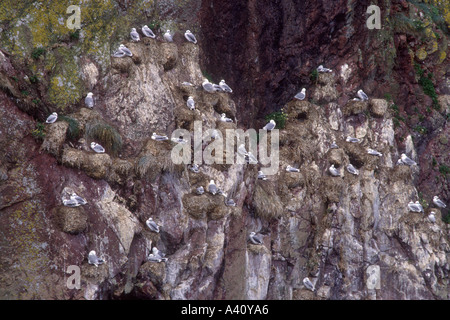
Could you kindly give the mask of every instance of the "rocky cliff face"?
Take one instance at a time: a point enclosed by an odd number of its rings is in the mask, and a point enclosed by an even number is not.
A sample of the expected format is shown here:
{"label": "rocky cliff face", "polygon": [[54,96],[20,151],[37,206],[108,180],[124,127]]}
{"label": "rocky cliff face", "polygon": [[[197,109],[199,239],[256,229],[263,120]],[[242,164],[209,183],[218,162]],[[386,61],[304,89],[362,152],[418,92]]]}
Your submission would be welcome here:
{"label": "rocky cliff face", "polygon": [[[186,12],[169,2],[160,1],[151,4],[112,3],[101,13],[120,12],[138,23],[156,15],[162,29],[172,25],[178,31],[174,43],[164,43],[161,36],[136,43],[123,41],[134,57],[112,58],[101,49],[98,55],[87,52],[88,39],[56,47],[27,62],[37,79],[30,77],[26,60],[18,59],[34,49],[23,48],[3,38],[0,59],[0,131],[0,235],[0,297],[9,299],[449,299],[449,230],[445,218],[448,211],[436,209],[431,200],[435,193],[449,204],[448,148],[450,103],[446,73],[449,58],[439,59],[447,50],[448,35],[433,20],[420,31],[433,30],[438,48],[434,52],[422,42],[426,55],[420,68],[434,71],[440,109],[434,108],[432,99],[420,92],[412,100],[402,99],[421,89],[412,71],[411,50],[417,62],[419,52],[410,49],[418,44],[410,29],[383,28],[383,38],[364,29],[366,7],[355,2],[321,1],[266,3],[258,1],[235,4],[213,1],[185,3]],[[180,128],[193,132],[195,121],[201,122],[204,133],[216,127],[224,137],[227,129],[261,128],[265,123],[263,116],[282,107],[287,117],[286,126],[279,131],[280,150],[279,171],[265,181],[257,179],[258,164],[201,164],[198,174],[170,160],[174,142],[151,140],[152,132],[169,135]],[[200,86],[205,74],[217,82],[224,77],[234,90],[233,94],[205,92]],[[382,6],[382,12],[418,14],[422,4],[401,1]],[[211,178],[238,206],[226,207],[224,195],[195,194],[196,187],[206,187]],[[63,206],[61,196],[73,191],[86,198],[88,205],[72,208]],[[81,267],[81,289],[69,289],[67,267],[72,265]],[[185,41],[180,31],[200,23],[198,46]],[[169,260],[160,263],[147,261],[148,251],[155,247],[164,252]],[[420,121],[419,112],[398,125],[399,119],[413,107],[432,110]],[[68,65],[55,66],[70,56],[70,50],[87,53],[75,60],[71,74]],[[53,89],[58,73],[65,89],[68,78],[79,79],[66,92]],[[403,151],[419,163],[417,167],[395,164]],[[98,267],[88,264],[87,255],[93,249],[106,262]],[[371,98],[368,102],[351,101],[357,88],[364,88]],[[310,77],[312,70],[324,61],[334,72]],[[407,202],[420,200],[426,213],[409,212]],[[85,108],[83,99],[87,91],[94,91],[95,108]],[[161,233],[152,233],[144,222],[151,216],[161,227]],[[106,154],[95,154],[89,147],[91,140],[106,146]],[[251,231],[261,233],[263,246],[247,242]],[[53,124],[40,124],[53,110],[59,112],[59,120]],[[307,87],[307,99],[300,101],[291,98],[302,86]],[[6,32],[26,32],[13,17]],[[185,104],[189,95],[195,97],[196,110],[189,110]],[[372,286],[372,270],[379,270],[380,286]],[[127,27],[130,20],[112,14],[118,25]],[[316,286],[313,293],[303,285],[305,276]],[[333,178],[327,169],[334,164],[341,174]],[[229,123],[218,121],[222,112],[236,121]],[[345,169],[351,162],[360,173],[354,176]],[[118,40],[99,38],[99,48]],[[419,124],[429,132],[412,131],[407,128]],[[435,224],[426,219],[431,210],[437,214]],[[299,168],[301,172],[285,172],[287,164]],[[383,156],[368,155],[366,148],[378,150]],[[361,139],[359,143],[346,142],[347,135]],[[381,49],[385,43],[392,43],[392,51]],[[329,149],[334,140],[339,149]],[[185,80],[195,86],[182,85]],[[204,140],[203,149],[211,142]]]}

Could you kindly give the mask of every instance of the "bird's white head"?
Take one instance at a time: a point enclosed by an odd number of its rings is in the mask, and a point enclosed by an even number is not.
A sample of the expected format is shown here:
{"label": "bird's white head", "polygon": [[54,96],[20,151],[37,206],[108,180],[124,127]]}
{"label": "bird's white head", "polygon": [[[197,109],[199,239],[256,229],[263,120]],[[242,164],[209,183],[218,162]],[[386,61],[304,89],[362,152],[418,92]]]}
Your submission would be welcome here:
{"label": "bird's white head", "polygon": [[407,157],[406,154],[402,153],[404,154],[401,154],[401,159],[405,159]]}
{"label": "bird's white head", "polygon": [[186,30],[186,33],[191,33],[191,31],[190,30]]}
{"label": "bird's white head", "polygon": [[303,93],[305,93],[306,89],[307,88],[304,88],[300,91]]}
{"label": "bird's white head", "polygon": [[168,30],[165,32],[170,34],[170,30]]}
{"label": "bird's white head", "polygon": [[87,95],[88,97],[92,97],[93,95],[92,91],[91,93],[90,91]]}
{"label": "bird's white head", "polygon": [[434,200],[436,201],[439,200],[438,196],[434,196],[433,199]]}
{"label": "bird's white head", "polygon": [[222,118],[225,118],[226,116],[225,112],[224,114],[223,112],[221,115]]}
{"label": "bird's white head", "polygon": [[136,32],[136,28],[132,28],[132,31]]}
{"label": "bird's white head", "polygon": [[144,25],[144,28],[148,28],[148,26],[146,25]]}
{"label": "bird's white head", "polygon": [[55,112],[52,113],[53,116],[57,116],[57,113]]}
{"label": "bird's white head", "polygon": [[210,180],[210,183],[208,184],[214,184],[214,180]]}
{"label": "bird's white head", "polygon": [[251,236],[255,236],[255,232],[251,232],[250,235]]}
{"label": "bird's white head", "polygon": [[120,48],[124,48],[126,46],[122,44],[119,45]]}
{"label": "bird's white head", "polygon": [[193,99],[193,97],[191,96],[189,96],[188,99]]}
{"label": "bird's white head", "polygon": [[91,142],[91,147],[95,147],[96,145],[96,143],[95,142]]}
{"label": "bird's white head", "polygon": [[96,255],[96,252],[93,250],[89,252],[89,255]]}
{"label": "bird's white head", "polygon": [[272,118],[272,120],[270,120],[270,123],[275,124],[275,122]]}

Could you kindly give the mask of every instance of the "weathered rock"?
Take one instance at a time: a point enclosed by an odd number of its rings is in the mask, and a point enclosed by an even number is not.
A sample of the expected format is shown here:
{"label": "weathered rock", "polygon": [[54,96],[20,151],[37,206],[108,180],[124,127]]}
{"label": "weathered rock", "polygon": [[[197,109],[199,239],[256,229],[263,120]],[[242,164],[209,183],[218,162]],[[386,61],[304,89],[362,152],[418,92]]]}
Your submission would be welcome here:
{"label": "weathered rock", "polygon": [[63,121],[59,121],[52,124],[47,127],[45,138],[41,146],[41,149],[51,154],[56,157],[59,157],[60,152],[63,144],[66,139],[66,133],[69,126],[68,122]]}
{"label": "weathered rock", "polygon": [[384,117],[387,111],[388,106],[388,102],[386,100],[382,99],[371,99],[369,103],[371,113],[376,117],[380,117],[380,118]]}
{"label": "weathered rock", "polygon": [[82,206],[73,208],[64,206],[60,206],[56,211],[57,217],[57,223],[63,232],[74,234],[78,234],[84,231],[87,227],[87,217]]}

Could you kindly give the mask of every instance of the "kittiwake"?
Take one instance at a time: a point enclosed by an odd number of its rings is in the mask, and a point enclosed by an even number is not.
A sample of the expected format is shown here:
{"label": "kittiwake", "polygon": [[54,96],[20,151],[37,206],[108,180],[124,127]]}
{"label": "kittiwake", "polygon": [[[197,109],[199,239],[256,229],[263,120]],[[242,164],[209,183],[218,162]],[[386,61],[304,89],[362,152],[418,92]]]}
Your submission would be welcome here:
{"label": "kittiwake", "polygon": [[331,175],[337,177],[335,176],[340,176],[340,174],[339,170],[335,168],[334,164],[333,164],[329,167],[329,171]]}
{"label": "kittiwake", "polygon": [[258,176],[257,178],[261,180],[267,180],[267,178],[266,176],[262,171],[258,171]]}
{"label": "kittiwake", "polygon": [[304,88],[294,96],[295,99],[300,100],[304,100],[306,96],[306,89]]}
{"label": "kittiwake", "polygon": [[92,92],[89,92],[85,98],[85,105],[90,108],[93,108],[94,107],[94,103],[93,94]]}
{"label": "kittiwake", "polygon": [[428,220],[433,223],[437,223],[436,222],[435,212],[433,211],[432,210],[428,216]]}
{"label": "kittiwake", "polygon": [[377,151],[370,148],[367,148],[367,150],[368,154],[369,154],[381,157],[382,155],[381,153]]}
{"label": "kittiwake", "polygon": [[210,180],[210,182],[208,186],[208,190],[211,194],[216,195],[216,194],[218,191],[218,189],[215,183],[214,184],[214,180]]}
{"label": "kittiwake", "polygon": [[198,164],[196,164],[194,163],[190,168],[191,171],[195,173],[198,173],[199,172],[199,168]]}
{"label": "kittiwake", "polygon": [[314,286],[308,277],[305,277],[303,280],[303,284],[304,284],[306,288],[312,291],[315,291],[315,287]]}
{"label": "kittiwake", "polygon": [[151,137],[151,139],[158,141],[162,141],[170,139],[165,135],[159,135],[154,132]]}
{"label": "kittiwake", "polygon": [[167,30],[166,33],[165,32],[163,36],[164,38],[167,42],[173,42],[173,38],[171,34],[170,35],[170,30]]}
{"label": "kittiwake", "polygon": [[70,197],[71,200],[75,200],[79,205],[86,205],[87,203],[87,201],[85,199],[78,195],[74,192],[73,192]]}
{"label": "kittiwake", "polygon": [[215,92],[214,86],[213,85],[208,79],[204,79],[203,83],[202,84],[203,89],[208,92],[211,93]]}
{"label": "kittiwake", "polygon": [[254,244],[258,245],[262,245],[263,243],[263,241],[260,235],[258,235],[254,232],[251,232],[249,236],[249,240]]}
{"label": "kittiwake", "polygon": [[417,163],[408,157],[404,153],[401,155],[401,159],[404,164],[411,166],[417,165]]}
{"label": "kittiwake", "polygon": [[354,175],[359,175],[359,170],[356,169],[352,164],[348,164],[347,167],[346,166],[348,172]]}
{"label": "kittiwake", "polygon": [[433,199],[433,203],[440,208],[446,208],[446,204],[442,201],[440,200],[438,196],[434,196]]}
{"label": "kittiwake", "polygon": [[234,92],[233,91],[225,82],[225,80],[221,80],[219,83],[220,88],[225,92],[230,93]]}
{"label": "kittiwake", "polygon": [[149,228],[152,231],[156,233],[159,233],[160,231],[160,229],[157,223],[153,221],[153,220],[150,216],[150,218],[146,220],[146,224]]}
{"label": "kittiwake", "polygon": [[346,138],[346,140],[347,142],[356,143],[360,142],[360,139],[349,136]]}
{"label": "kittiwake", "polygon": [[197,40],[193,33],[189,30],[187,30],[184,35],[186,39],[190,42],[194,43],[195,45],[197,42]]}
{"label": "kittiwake", "polygon": [[120,43],[119,50],[120,50],[124,53],[126,54],[124,55],[130,56],[130,57],[134,55],[132,53],[125,45],[121,44]]}
{"label": "kittiwake", "polygon": [[287,165],[286,170],[288,172],[298,172],[301,171],[297,168],[292,167],[289,165]]}
{"label": "kittiwake", "polygon": [[272,130],[276,127],[276,123],[272,118],[269,123],[266,124],[263,128],[263,130],[270,131]]}
{"label": "kittiwake", "polygon": [[104,153],[105,151],[105,149],[99,144],[95,142],[91,142],[91,146],[90,144],[92,150],[93,150],[97,153]]}
{"label": "kittiwake", "polygon": [[226,117],[226,115],[227,114],[223,113],[221,115],[220,121],[225,122],[232,122],[234,121],[230,118]]}
{"label": "kittiwake", "polygon": [[155,38],[156,38],[156,36],[150,28],[146,25],[145,24],[142,28],[142,32],[146,37]]}
{"label": "kittiwake", "polygon": [[363,101],[365,101],[369,99],[367,95],[365,94],[363,90],[359,90],[357,93],[358,97]]}
{"label": "kittiwake", "polygon": [[54,112],[46,119],[46,123],[50,123],[50,124],[55,122],[57,120],[58,116],[59,115],[55,112]]}
{"label": "kittiwake", "polygon": [[202,195],[204,193],[204,189],[203,186],[199,186],[201,187],[196,188],[196,192],[198,195]]}
{"label": "kittiwake", "polygon": [[195,102],[192,96],[189,96],[187,100],[187,105],[190,110],[194,110],[195,108]]}
{"label": "kittiwake", "polygon": [[88,259],[88,263],[91,264],[95,265],[97,268],[99,264],[103,264],[105,261],[102,259],[98,258],[95,251],[93,250],[89,252]]}
{"label": "kittiwake", "polygon": [[417,200],[416,203],[415,203],[411,201],[408,203],[408,207],[410,211],[415,212],[422,212],[423,210],[423,208]]}
{"label": "kittiwake", "polygon": [[140,37],[137,31],[136,32],[136,28],[132,28],[130,34],[132,40],[136,42],[140,41]]}
{"label": "kittiwake", "polygon": [[233,199],[226,199],[225,201],[225,205],[228,206],[234,206],[232,207],[236,206],[236,204]]}
{"label": "kittiwake", "polygon": [[78,202],[74,199],[70,198],[71,199],[63,199],[63,202],[64,206],[71,207],[76,207],[80,206],[80,203]]}
{"label": "kittiwake", "polygon": [[323,65],[319,65],[318,69],[317,67],[317,72],[321,73],[325,73],[332,72],[332,70],[327,68],[323,67]]}

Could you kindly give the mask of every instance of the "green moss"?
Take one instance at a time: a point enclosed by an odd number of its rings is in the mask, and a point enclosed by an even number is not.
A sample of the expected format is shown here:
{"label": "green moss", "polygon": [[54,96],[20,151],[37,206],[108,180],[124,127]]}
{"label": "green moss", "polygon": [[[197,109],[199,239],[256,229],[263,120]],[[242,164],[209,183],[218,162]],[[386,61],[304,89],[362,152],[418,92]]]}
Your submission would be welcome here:
{"label": "green moss", "polygon": [[312,81],[315,85],[317,82],[318,77],[318,73],[317,69],[315,69],[311,72],[310,77],[311,83]]}
{"label": "green moss", "polygon": [[86,124],[86,131],[85,133],[88,139],[96,142],[102,145],[105,149],[114,154],[118,154],[122,147],[123,142],[121,136],[116,129],[109,125],[101,121],[95,120]]}
{"label": "green moss", "polygon": [[36,128],[31,132],[33,136],[36,140],[43,140],[45,137],[45,133],[44,129],[45,127],[43,123],[39,122],[36,123]]}
{"label": "green moss", "polygon": [[79,138],[80,132],[78,121],[70,117],[69,117],[61,115],[58,118],[58,120],[61,120],[67,122],[69,125],[66,134],[67,138],[71,140],[75,140]]}
{"label": "green moss", "polygon": [[440,165],[439,168],[439,172],[443,175],[445,175],[450,174],[450,168],[448,166],[444,165]]}
{"label": "green moss", "polygon": [[43,48],[36,48],[32,51],[31,55],[33,59],[37,59],[42,55],[45,53],[45,49]]}

